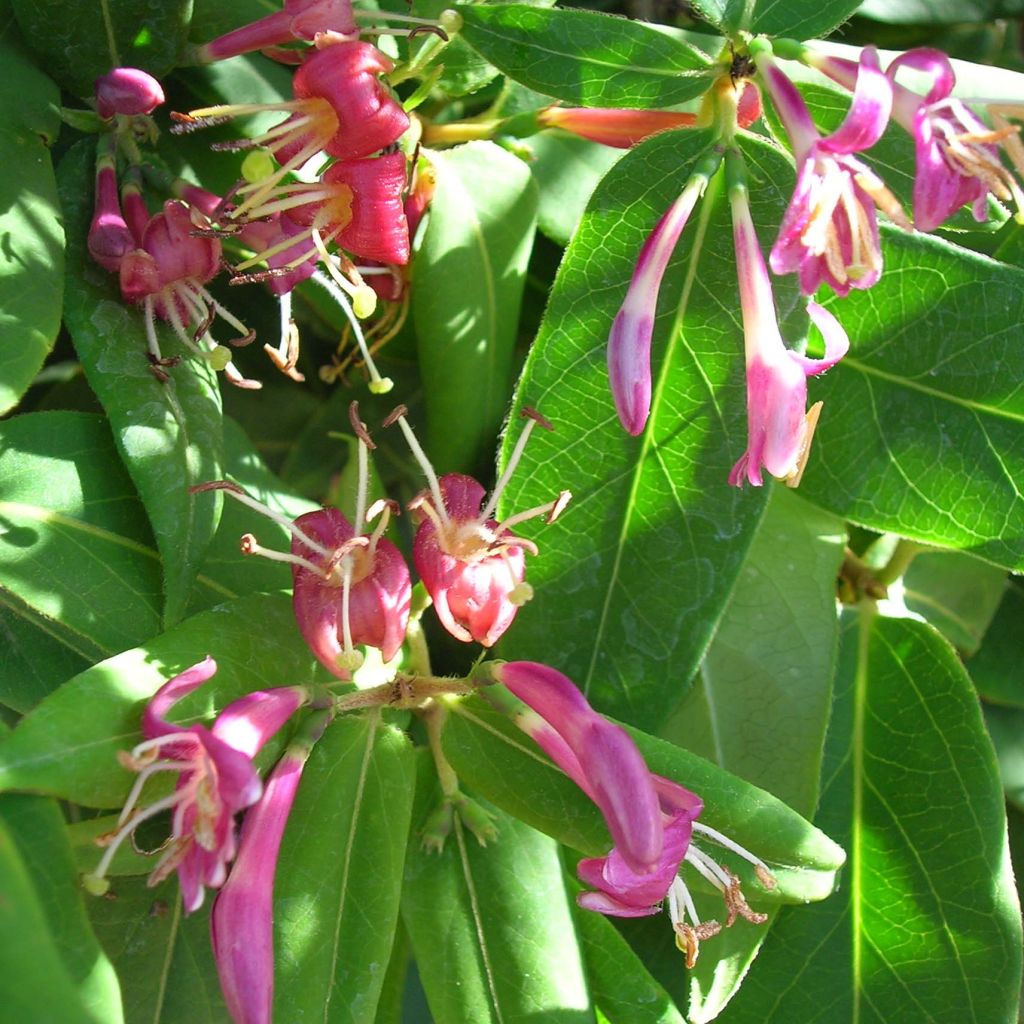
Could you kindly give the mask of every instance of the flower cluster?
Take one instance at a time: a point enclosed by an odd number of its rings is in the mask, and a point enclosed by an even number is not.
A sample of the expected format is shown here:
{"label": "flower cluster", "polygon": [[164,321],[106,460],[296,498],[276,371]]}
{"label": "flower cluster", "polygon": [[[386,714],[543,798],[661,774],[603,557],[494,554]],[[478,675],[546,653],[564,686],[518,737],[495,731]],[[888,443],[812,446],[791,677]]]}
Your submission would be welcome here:
{"label": "flower cluster", "polygon": [[[903,230],[934,230],[967,203],[982,221],[990,197],[1015,204],[1020,218],[1024,196],[1013,174],[999,159],[1002,146],[1019,174],[1024,168],[1024,149],[1000,106],[988,106],[995,128],[988,128],[964,101],[951,96],[956,80],[948,57],[932,49],[913,50],[896,58],[883,73],[875,48],[866,46],[858,62],[823,54],[789,40],[751,40],[743,71],[753,72],[787,133],[796,163],[796,185],[768,259],[774,274],[796,274],[810,319],[824,336],[824,357],[813,360],[785,346],[779,331],[770,282],[750,214],[743,157],[735,143],[736,129],[751,123],[749,108],[741,110],[751,86],[735,76],[736,62],[709,93],[696,124],[717,126],[717,140],[695,167],[681,194],[645,242],[608,340],[608,366],[613,399],[622,425],[633,436],[645,431],[651,404],[651,350],[659,288],[673,252],[699,198],[725,155],[746,355],[748,445],[728,477],[731,484],[762,484],[764,470],[794,487],[799,483],[822,403],[806,408],[806,377],[826,371],[845,355],[849,341],[835,317],[811,299],[825,285],[839,297],[874,286],[883,270],[877,212]],[[880,140],[891,118],[913,135],[916,153],[913,223],[876,172],[859,155]],[[853,92],[851,104],[844,122],[828,136],[820,134],[800,93],[776,60],[776,55],[809,64]],[[629,144],[657,129],[649,111],[644,120],[608,110],[605,118],[582,117],[583,134],[612,145],[616,136]],[[901,67],[929,73],[934,85],[923,98],[895,81]],[[552,125],[562,118],[570,129],[577,114],[547,114]]]}

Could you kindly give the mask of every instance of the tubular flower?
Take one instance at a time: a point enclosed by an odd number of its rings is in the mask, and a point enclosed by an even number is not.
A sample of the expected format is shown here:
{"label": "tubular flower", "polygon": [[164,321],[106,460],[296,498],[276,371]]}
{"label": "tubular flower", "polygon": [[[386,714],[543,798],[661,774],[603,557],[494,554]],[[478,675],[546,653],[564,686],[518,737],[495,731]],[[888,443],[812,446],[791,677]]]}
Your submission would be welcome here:
{"label": "tubular flower", "polygon": [[[209,657],[162,685],[146,707],[141,726],[146,739],[120,758],[124,766],[139,772],[114,833],[102,838],[107,848],[95,872],[85,878],[87,887],[100,893],[108,887],[104,876],[120,843],[144,821],[167,809],[173,813],[170,842],[149,878],[151,887],[162,881],[173,871],[177,870],[186,912],[193,912],[203,903],[204,887],[219,887],[225,880],[227,868],[236,851],[234,815],[259,800],[263,785],[251,759],[305,701],[307,694],[300,686],[252,693],[224,709],[210,730],[201,724],[182,729],[165,718],[174,704],[216,674],[216,663]],[[145,807],[137,807],[145,781],[159,772],[173,772],[179,777],[173,793]]]}
{"label": "tubular flower", "polygon": [[499,523],[492,516],[534,425],[539,422],[550,428],[533,410],[523,409],[528,421],[503,475],[485,506],[485,490],[474,478],[461,474],[447,474],[437,481],[430,472],[431,486],[409,505],[420,523],[414,541],[413,556],[416,568],[431,597],[441,623],[456,639],[491,647],[509,627],[521,605],[532,597],[532,589],[524,580],[526,551],[536,554],[536,545],[511,533],[512,526],[543,514],[551,524],[572,497],[563,491],[555,501],[511,516]]}
{"label": "tubular flower", "polygon": [[271,1024],[274,980],[273,931],[273,887],[280,846],[305,764],[313,745],[329,721],[328,713],[322,712],[303,723],[304,736],[292,743],[268,777],[262,797],[247,813],[243,823],[238,856],[227,880],[218,893],[211,913],[211,939],[218,975],[227,1006],[235,1024]]}
{"label": "tubular flower", "polygon": [[723,894],[727,910],[726,928],[741,916],[754,923],[763,923],[765,916],[749,909],[736,876],[690,842],[695,831],[752,863],[763,887],[770,889],[776,884],[765,864],[718,832],[696,821],[704,808],[700,798],[673,781],[650,772],[634,742],[623,729],[599,716],[569,679],[550,667],[530,662],[513,662],[488,665],[491,677],[505,686],[520,703],[510,703],[499,693],[487,689],[486,696],[504,710],[600,808],[615,844],[607,856],[582,860],[577,867],[579,878],[592,889],[577,896],[580,907],[615,917],[652,916],[666,899],[677,942],[691,968],[697,960],[699,942],[721,931],[718,921],[701,922],[680,871],[686,862]]}
{"label": "tubular flower", "polygon": [[114,154],[106,146],[98,149],[96,169],[94,211],[87,238],[87,246],[91,257],[108,272],[118,273],[123,257],[135,247],[135,239],[122,213],[119,195]]}
{"label": "tubular flower", "polygon": [[[986,220],[988,194],[1017,207],[1019,219],[1024,211],[1024,194],[1014,175],[1000,162],[999,148],[1002,144],[1021,171],[1023,151],[1017,130],[996,115],[997,129],[990,128],[972,112],[965,102],[951,95],[956,83],[952,63],[943,52],[929,48],[916,48],[894,59],[885,72],[893,84],[893,118],[911,135],[915,142],[916,168],[914,187],[914,227],[929,232],[942,224],[960,207],[970,202],[975,220]],[[844,86],[852,89],[858,66],[851,61],[805,50],[802,58]],[[924,97],[894,82],[901,66],[932,75],[932,88]]]}
{"label": "tubular flower", "polygon": [[146,72],[136,68],[119,67],[96,79],[94,88],[98,115],[106,120],[118,115],[129,115],[148,114],[165,101],[164,93],[159,82]]}
{"label": "tubular flower", "polygon": [[757,51],[754,59],[791,140],[797,165],[797,184],[769,258],[774,273],[798,273],[803,294],[813,295],[822,282],[828,283],[838,295],[845,296],[851,288],[868,289],[878,280],[882,267],[876,213],[876,203],[899,227],[911,228],[896,199],[869,167],[852,155],[873,145],[883,134],[892,106],[892,86],[879,67],[876,51],[869,46],[862,52],[853,99],[845,121],[832,135],[820,136],[797,89],[765,52]]}
{"label": "tubular flower", "polygon": [[770,281],[751,217],[744,187],[733,187],[730,194],[739,285],[745,339],[748,427],[748,448],[729,474],[729,484],[740,486],[745,480],[756,486],[762,485],[762,467],[791,486],[798,486],[822,403],[806,411],[807,392],[806,377],[826,371],[845,355],[849,344],[845,332],[830,312],[809,301],[808,312],[823,334],[827,348],[824,359],[810,359],[785,347],[778,327]]}
{"label": "tubular flower", "polygon": [[607,354],[611,392],[621,424],[632,436],[642,434],[649,416],[652,390],[651,367],[651,346],[658,295],[668,263],[684,228],[718,163],[718,156],[712,156],[701,165],[690,178],[681,194],[657,224],[641,250],[622,306],[616,316],[609,335]]}
{"label": "tubular flower", "polygon": [[223,369],[231,382],[241,387],[260,388],[259,382],[243,378],[231,361],[231,351],[215,342],[210,332],[211,325],[218,315],[241,334],[233,345],[249,344],[255,336],[209,293],[205,286],[220,271],[221,243],[212,237],[196,237],[197,227],[184,203],[172,200],[166,201],[161,212],[150,217],[138,189],[130,185],[123,192],[125,216],[134,238],[135,247],[121,258],[119,268],[121,293],[125,300],[143,306],[150,361],[154,373],[160,380],[168,379],[162,368],[176,361],[162,359],[155,331],[155,317],[170,323],[179,339],[187,348],[219,370]]}

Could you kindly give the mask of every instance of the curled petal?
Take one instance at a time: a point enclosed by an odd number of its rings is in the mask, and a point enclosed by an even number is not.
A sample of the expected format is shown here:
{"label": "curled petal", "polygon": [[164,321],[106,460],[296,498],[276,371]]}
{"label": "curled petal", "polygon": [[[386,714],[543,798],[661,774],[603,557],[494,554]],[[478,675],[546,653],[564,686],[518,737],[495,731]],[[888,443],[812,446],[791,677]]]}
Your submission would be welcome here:
{"label": "curled petal", "polygon": [[825,343],[825,354],[823,358],[814,359],[791,352],[791,356],[803,367],[806,375],[813,376],[832,368],[849,350],[849,339],[846,331],[831,312],[813,301],[809,301],[807,306],[808,314],[821,333]]}
{"label": "curled petal", "polygon": [[871,46],[863,48],[852,103],[846,117],[838,129],[819,143],[823,151],[834,153],[851,154],[871,147],[880,139],[885,130],[892,110],[893,94],[891,81],[881,70],[876,49]]}
{"label": "curled petal", "polygon": [[152,739],[164,735],[180,731],[179,727],[167,721],[166,716],[172,706],[212,677],[217,672],[217,665],[213,657],[207,656],[203,660],[175,676],[161,687],[147,704],[142,721],[142,731],[146,737]]}

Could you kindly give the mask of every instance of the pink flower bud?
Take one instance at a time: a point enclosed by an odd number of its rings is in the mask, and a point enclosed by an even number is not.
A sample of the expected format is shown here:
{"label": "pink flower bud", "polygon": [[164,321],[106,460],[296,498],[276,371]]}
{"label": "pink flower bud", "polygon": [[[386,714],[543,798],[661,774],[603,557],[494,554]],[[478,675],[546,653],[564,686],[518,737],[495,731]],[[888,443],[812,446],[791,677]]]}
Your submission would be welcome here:
{"label": "pink flower bud", "polygon": [[107,271],[117,274],[124,256],[135,247],[135,241],[121,211],[115,167],[111,158],[101,158],[98,163],[95,187],[94,212],[87,238],[88,251],[94,260]]}
{"label": "pink flower bud", "polygon": [[106,120],[116,115],[127,115],[148,114],[165,101],[164,93],[159,82],[146,72],[136,68],[124,67],[114,69],[96,80],[94,87],[98,114]]}

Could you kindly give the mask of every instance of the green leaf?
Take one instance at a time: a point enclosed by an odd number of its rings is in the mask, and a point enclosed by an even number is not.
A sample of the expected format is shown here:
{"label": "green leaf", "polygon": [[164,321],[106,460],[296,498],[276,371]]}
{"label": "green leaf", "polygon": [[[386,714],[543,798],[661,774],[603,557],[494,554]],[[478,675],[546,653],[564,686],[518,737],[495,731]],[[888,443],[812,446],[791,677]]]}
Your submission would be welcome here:
{"label": "green leaf", "polygon": [[1020,670],[1024,660],[1024,638],[1019,627],[1024,618],[1024,588],[1018,580],[1011,578],[997,612],[986,633],[981,648],[966,664],[980,696],[990,703],[1024,709],[1024,678]]}
{"label": "green leaf", "polygon": [[305,768],[283,842],[275,882],[275,1015],[277,1019],[373,1024],[395,935],[415,781],[413,749],[403,732],[382,722],[379,710],[367,715],[336,720],[316,745]]}
{"label": "green leaf", "polygon": [[[222,430],[221,405],[214,373],[202,362],[190,358],[170,370],[170,379],[164,384],[150,374],[142,314],[121,302],[115,280],[92,262],[85,249],[92,202],[92,144],[86,140],[72,148],[61,163],[59,177],[68,235],[68,289],[64,316],[90,384],[107,412],[119,450],[149,515],[164,565],[165,626],[181,619],[202,557],[215,532],[220,508],[220,495],[189,495],[189,486],[221,477]],[[170,331],[158,327],[165,355],[175,355],[182,348]]]}
{"label": "green leaf", "polygon": [[48,148],[59,132],[59,89],[28,60],[14,23],[9,21],[0,32],[0,57],[5,71],[0,89],[0,155],[4,170],[0,185],[0,238],[5,239],[0,264],[0,336],[2,340],[0,382],[0,415],[14,407],[34,379],[51,349],[60,327],[64,237],[54,175]]}
{"label": "green leaf", "polygon": [[[500,812],[495,818],[499,836],[483,849],[457,819],[442,853],[428,853],[414,834],[406,860],[402,913],[434,1020],[439,1024],[527,1024],[528,1020],[556,1024],[583,1024],[594,1021],[556,843]],[[441,799],[428,754],[422,752],[413,823],[422,823]]]}
{"label": "green leaf", "polygon": [[[0,826],[19,853],[33,884],[55,945],[70,978],[89,1017],[98,1024],[113,1024],[122,1020],[121,995],[113,967],[101,950],[86,916],[75,865],[65,832],[64,820],[55,802],[45,798],[5,793],[0,799]],[[23,941],[20,927],[17,933],[8,933],[0,941],[0,947]],[[25,1016],[24,1020],[41,1018]]]}
{"label": "green leaf", "polygon": [[543,94],[580,106],[621,107],[642,109],[671,106],[703,94],[710,82],[710,62],[701,51],[643,24],[579,9],[548,9],[518,4],[457,6],[464,23],[459,35],[513,80]]}
{"label": "green leaf", "polygon": [[985,722],[997,756],[999,771],[1006,799],[1019,809],[1024,810],[1024,710],[1017,708],[983,705]]}
{"label": "green leaf", "polygon": [[141,740],[139,725],[145,702],[166,680],[210,654],[218,661],[218,675],[175,707],[175,717],[186,725],[196,721],[209,722],[227,703],[248,692],[275,686],[309,684],[315,680],[314,662],[295,625],[288,595],[253,595],[194,616],[146,644],[104,661],[66,683],[29,713],[10,736],[0,739],[0,789],[27,789],[61,797],[89,807],[120,807],[133,777],[117,763],[117,751],[127,749]]}
{"label": "green leaf", "polygon": [[[7,614],[17,619],[15,642],[5,649],[5,669],[0,700],[19,711],[26,711],[66,678],[50,670],[70,668],[106,657],[144,641],[159,631],[161,598],[159,562],[143,509],[116,454],[108,426],[101,417],[77,413],[47,412],[20,416],[0,424],[0,513],[5,531],[0,539],[0,599]],[[40,662],[31,675],[18,676],[21,665],[43,658],[48,650],[56,653],[54,666]],[[33,648],[36,635],[46,638],[43,651]],[[18,639],[33,646],[20,651]]]}
{"label": "green leaf", "polygon": [[423,241],[418,256],[412,296],[428,420],[427,447],[439,472],[473,470],[486,452],[492,450],[512,381],[514,348],[524,281],[536,223],[537,190],[525,164],[490,142],[474,142],[451,151],[430,154],[437,184]]}
{"label": "green leaf", "polygon": [[862,0],[791,0],[781,4],[775,0],[695,0],[693,7],[700,17],[733,36],[740,29],[760,34],[791,37],[803,40],[826,35],[845,21],[860,7]]}
{"label": "green leaf", "polygon": [[[776,486],[695,686],[667,722],[660,735],[773,794],[808,818],[817,806],[819,774],[828,719],[838,637],[834,582],[843,556],[845,533],[842,522],[801,500],[793,492]],[[716,939],[714,947],[689,973],[689,1019],[695,1023],[714,1019],[734,993],[766,935],[766,929],[734,928]],[[698,900],[698,910],[711,919],[720,914],[713,899]]]}
{"label": "green leaf", "polygon": [[92,97],[94,80],[114,67],[127,66],[142,68],[159,78],[173,68],[186,37],[192,0],[100,0],[99,4],[67,4],[60,0],[9,0],[25,37],[44,65],[65,88],[81,97]]}
{"label": "green leaf", "polygon": [[[743,343],[729,213],[720,180],[715,178],[687,228],[661,288],[652,353],[654,382],[651,418],[642,437],[629,437],[618,422],[609,391],[604,347],[645,239],[678,194],[711,137],[691,129],[660,134],[630,151],[600,183],[562,264],[542,326],[517,389],[516,404],[536,406],[554,425],[554,432],[537,431],[501,503],[501,516],[550,501],[562,488],[572,490],[575,499],[557,523],[541,531],[530,523],[520,529],[542,549],[527,573],[537,595],[523,610],[502,645],[502,655],[552,662],[569,675],[598,708],[641,727],[655,727],[682,696],[701,659],[737,577],[766,500],[763,490],[729,488],[727,473],[746,448]],[[788,199],[789,164],[772,146],[751,139],[745,145],[750,168],[760,185],[753,191],[754,217],[768,239]],[[783,309],[793,304],[789,283],[778,289]],[[502,457],[507,460],[514,437],[509,433]]]}
{"label": "green leaf", "polygon": [[609,169],[623,157],[622,151],[557,131],[547,131],[521,141],[520,145],[531,153],[533,158],[529,166],[539,191],[538,226],[551,240],[562,246],[567,245],[583,214],[594,188]]}
{"label": "green leaf", "polygon": [[1021,973],[1021,923],[1006,846],[1006,821],[996,765],[971,685],[949,646],[927,625],[906,619],[884,619],[865,608],[844,630],[836,698],[827,746],[819,824],[849,844],[848,882],[832,900],[801,912],[783,909],[760,956],[723,1019],[731,1024],[778,1024],[813,1018],[864,1023],[905,1019],[935,1024],[1015,1020]]}
{"label": "green leaf", "polygon": [[885,270],[877,286],[829,303],[850,335],[851,352],[820,384],[825,409],[802,487],[803,495],[861,525],[957,549],[1010,568],[1024,568],[1020,538],[1024,532],[1024,507],[1018,498],[1016,481],[1024,474],[1024,394],[1011,384],[1024,370],[1024,356],[1005,324],[1024,317],[1024,273],[934,238],[906,235],[885,230]]}
{"label": "green leaf", "polygon": [[183,914],[176,878],[169,879],[155,888],[149,888],[144,879],[116,879],[114,898],[90,899],[89,908],[96,932],[117,970],[121,982],[126,1024],[225,1024],[230,1018],[220,992],[210,942],[209,902],[190,917]]}
{"label": "green leaf", "polygon": [[903,577],[903,599],[908,609],[920,615],[937,629],[966,657],[977,651],[998,608],[1007,586],[1007,577],[1004,571],[970,556],[956,552],[924,552],[915,557]]}
{"label": "green leaf", "polygon": [[962,24],[972,22],[984,22],[1011,14],[1021,14],[1020,5],[1012,0],[863,0],[857,9],[858,15],[876,21],[901,25],[911,25],[920,24],[932,26]]}
{"label": "green leaf", "polygon": [[0,820],[0,908],[0,1004],[6,1017],[12,1021],[59,1021],[64,1024],[96,1024],[96,1020],[86,1012],[49,928],[49,923],[33,878],[23,860],[18,846],[5,822]]}
{"label": "green leaf", "polygon": [[576,909],[574,916],[586,965],[590,990],[597,1008],[609,1024],[685,1024],[684,1020],[666,992],[652,977],[625,940],[607,918],[597,913]]}
{"label": "green leaf", "polygon": [[[700,819],[765,860],[779,881],[774,891],[764,891],[744,862],[726,857],[730,868],[743,879],[752,903],[767,905],[823,899],[830,894],[845,856],[838,846],[775,797],[683,749],[632,729],[628,729],[652,771],[675,780],[699,795],[706,805]],[[454,703],[444,734],[444,750],[460,778],[476,791],[506,811],[587,856],[605,855],[612,844],[602,817],[591,801],[502,714],[492,709],[478,697]]]}

